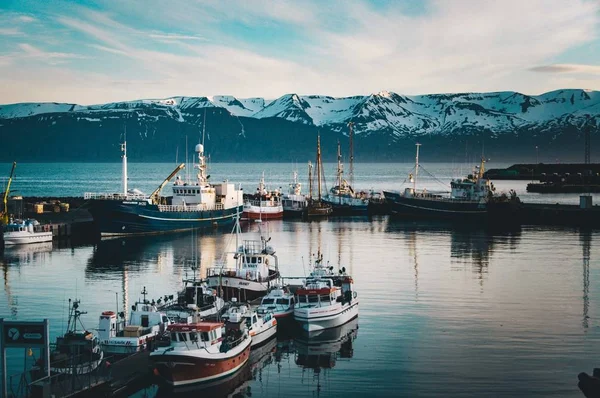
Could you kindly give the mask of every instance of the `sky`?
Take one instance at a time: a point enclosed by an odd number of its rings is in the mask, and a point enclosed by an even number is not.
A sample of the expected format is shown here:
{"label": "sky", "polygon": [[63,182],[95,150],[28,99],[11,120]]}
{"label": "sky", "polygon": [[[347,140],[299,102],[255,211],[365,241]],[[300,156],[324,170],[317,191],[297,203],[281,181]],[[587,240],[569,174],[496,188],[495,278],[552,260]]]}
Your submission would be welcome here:
{"label": "sky", "polygon": [[268,1],[188,0],[60,1],[3,0],[0,5],[0,104],[37,101],[91,104],[146,98],[167,98],[173,96],[233,95],[239,98],[258,97],[273,99],[289,93],[330,95],[336,97],[363,95],[387,90],[406,95],[460,92],[514,91],[534,95],[561,88],[600,89],[600,0],[428,0]]}

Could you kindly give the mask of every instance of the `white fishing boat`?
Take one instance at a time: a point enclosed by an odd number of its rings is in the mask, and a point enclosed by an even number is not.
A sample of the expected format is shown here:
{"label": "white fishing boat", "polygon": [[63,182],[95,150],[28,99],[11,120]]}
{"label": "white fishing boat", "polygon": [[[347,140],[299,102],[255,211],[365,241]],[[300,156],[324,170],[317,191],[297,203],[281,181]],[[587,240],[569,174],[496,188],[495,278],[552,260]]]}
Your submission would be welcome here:
{"label": "white fishing boat", "polygon": [[261,236],[259,240],[243,240],[242,245],[237,245],[241,238],[241,231],[238,218],[234,228],[237,250],[232,254],[235,262],[234,268],[229,268],[223,259],[219,264],[207,269],[207,283],[210,288],[217,290],[219,296],[227,300],[236,298],[240,301],[251,301],[265,295],[279,277],[278,259],[273,248],[269,243],[271,239]]}
{"label": "white fishing boat", "polygon": [[217,290],[209,287],[206,281],[195,277],[196,270],[194,266],[194,276],[190,279],[185,279],[183,288],[178,294],[176,302],[170,302],[166,296],[164,302],[159,305],[159,309],[165,312],[170,320],[176,323],[188,323],[192,322],[193,317],[197,316],[202,320],[220,313],[224,305],[224,300],[217,296]]}
{"label": "white fishing boat", "polygon": [[284,216],[288,216],[295,217],[293,216],[301,217],[306,210],[308,203],[307,197],[301,193],[301,184],[298,180],[298,173],[294,170],[293,177],[293,182],[289,186],[288,193],[283,195],[282,205],[283,205]]}
{"label": "white fishing boat", "polygon": [[296,291],[296,302],[294,312],[294,319],[300,323],[305,331],[312,332],[336,327],[346,323],[358,316],[358,305],[357,292],[355,291],[352,277],[346,274],[344,266],[336,275],[333,271],[333,267],[327,267],[323,265],[323,258],[320,253],[316,258],[314,269],[306,279],[302,287]]}
{"label": "white fishing boat", "polygon": [[[72,302],[69,298],[69,316],[67,330],[63,336],[57,338],[55,348],[50,355],[50,367],[51,373],[58,374],[74,374],[81,375],[89,373],[93,371],[102,363],[104,356],[98,337],[84,327],[80,320],[80,316],[87,313],[78,310],[80,301],[76,300]],[[78,330],[78,324],[81,326],[82,330]]]}
{"label": "white fishing boat", "polygon": [[202,321],[188,324],[177,324],[169,325],[170,343],[168,347],[160,347],[150,354],[150,360],[159,376],[168,384],[175,387],[210,382],[232,375],[244,366],[249,359],[252,340],[246,329],[226,330],[223,323]]}
{"label": "white fishing boat", "polygon": [[124,324],[118,320],[118,314],[113,311],[103,311],[99,318],[98,337],[99,337],[102,349],[106,354],[117,355],[129,355],[142,350],[146,349],[151,342],[166,331],[168,325],[171,323],[165,312],[160,312],[155,304],[148,301],[145,297],[147,293],[145,287],[142,293],[145,298],[132,306],[129,322]]}
{"label": "white fishing boat", "polygon": [[31,244],[35,243],[50,242],[52,241],[52,231],[38,231],[40,225],[38,221],[30,219],[27,220],[14,220],[5,226],[4,231],[4,242],[7,246],[12,245]]}
{"label": "white fishing boat", "polygon": [[270,191],[267,190],[264,180],[264,172],[255,194],[244,201],[243,212],[243,217],[249,220],[260,221],[272,219],[280,219],[283,217],[284,211],[281,199],[281,194],[278,190]]}
{"label": "white fishing boat", "polygon": [[227,311],[222,315],[222,319],[226,321],[225,325],[228,329],[247,329],[252,339],[252,349],[262,345],[276,335],[277,329],[277,321],[271,312],[259,313],[245,304],[239,304],[234,298]]}
{"label": "white fishing boat", "polygon": [[279,320],[287,318],[291,318],[294,312],[295,301],[295,297],[288,289],[281,287],[274,287],[267,295],[263,297],[260,304],[257,308],[257,312],[260,314],[269,312],[273,313],[273,316]]}

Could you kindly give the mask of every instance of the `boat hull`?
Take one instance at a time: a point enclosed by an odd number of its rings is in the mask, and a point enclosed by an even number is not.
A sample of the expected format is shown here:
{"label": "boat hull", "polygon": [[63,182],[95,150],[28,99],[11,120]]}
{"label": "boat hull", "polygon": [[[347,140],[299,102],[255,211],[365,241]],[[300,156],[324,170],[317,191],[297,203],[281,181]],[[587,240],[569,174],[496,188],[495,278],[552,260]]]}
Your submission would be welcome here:
{"label": "boat hull", "polygon": [[383,192],[389,204],[391,212],[394,214],[409,218],[445,219],[467,221],[478,221],[487,220],[488,212],[487,204],[475,201],[423,199],[410,197],[404,197],[402,194],[393,192]]}
{"label": "boat hull", "polygon": [[274,318],[270,321],[270,326],[259,332],[255,334],[250,333],[252,338],[251,348],[254,349],[259,347],[263,345],[276,335],[277,331],[277,322]]}
{"label": "boat hull", "polygon": [[358,300],[354,300],[350,303],[346,303],[341,307],[331,311],[328,311],[325,306],[321,312],[321,308],[312,308],[308,309],[304,308],[297,308],[294,312],[294,319],[301,324],[303,330],[307,332],[314,332],[334,328],[345,324],[358,316]]}
{"label": "boat hull", "polygon": [[6,246],[19,245],[49,242],[53,240],[52,232],[20,232],[14,233],[8,232],[4,234],[4,243]]}
{"label": "boat hull", "polygon": [[244,211],[242,217],[251,220],[264,220],[279,219],[283,218],[284,213],[283,208],[276,211],[264,212],[259,212],[250,210],[248,211]]}
{"label": "boat hull", "polygon": [[231,225],[235,220],[236,214],[242,210],[242,206],[236,206],[228,209],[197,211],[160,211],[158,206],[150,204],[145,201],[127,200],[91,199],[89,210],[93,217],[101,236],[143,235],[175,232],[227,225]]}
{"label": "boat hull", "polygon": [[168,384],[172,386],[181,386],[211,382],[221,379],[233,374],[245,365],[249,358],[250,352],[250,343],[247,347],[237,354],[230,357],[219,359],[197,357],[193,356],[171,354],[157,355],[151,355],[151,360],[155,363],[157,371],[163,380]]}
{"label": "boat hull", "polygon": [[209,287],[217,290],[217,292],[222,292],[221,297],[227,301],[232,298],[236,298],[241,301],[251,301],[264,296],[268,293],[270,285],[270,281],[259,282],[236,277],[226,276],[209,276],[207,279],[207,283]]}
{"label": "boat hull", "polygon": [[102,362],[105,354],[101,351],[100,352],[97,359],[90,360],[90,361],[77,364],[73,366],[61,366],[51,365],[50,370],[52,374],[73,374],[82,375],[87,374],[92,372],[99,367]]}

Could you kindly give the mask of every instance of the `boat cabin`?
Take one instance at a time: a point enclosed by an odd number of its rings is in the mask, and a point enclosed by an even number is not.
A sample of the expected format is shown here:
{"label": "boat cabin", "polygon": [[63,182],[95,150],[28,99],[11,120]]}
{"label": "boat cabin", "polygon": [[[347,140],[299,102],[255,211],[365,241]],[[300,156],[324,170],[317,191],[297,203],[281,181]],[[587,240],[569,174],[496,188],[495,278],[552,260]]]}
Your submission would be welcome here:
{"label": "boat cabin", "polygon": [[99,344],[98,338],[92,333],[88,331],[82,332],[68,332],[64,335],[56,339],[56,349],[53,354],[80,355],[91,355]]}
{"label": "boat cabin", "polygon": [[307,280],[303,287],[298,289],[296,293],[297,298],[296,303],[296,308],[309,307],[319,307],[331,305],[331,304],[336,302],[341,296],[340,287],[334,286],[334,280],[329,278],[323,279],[311,278],[307,278]]}
{"label": "boat cabin", "polygon": [[208,288],[204,282],[188,280],[184,289],[184,292],[178,298],[178,304],[184,305],[188,308],[203,310],[207,307],[213,306],[217,298],[215,290]]}
{"label": "boat cabin", "polygon": [[173,324],[168,326],[168,331],[170,335],[171,347],[175,350],[185,350],[202,348],[206,348],[219,343],[222,341],[223,337],[222,333],[223,323],[219,322],[196,322],[198,323],[184,324]]}
{"label": "boat cabin", "polygon": [[[277,258],[274,250],[271,246],[267,246],[268,240],[261,238],[261,241],[253,240],[244,240],[243,245],[239,247],[234,257],[237,261],[236,272],[237,277],[261,282],[269,280],[275,272],[271,269],[273,265],[277,269]],[[272,260],[275,264],[271,264]]]}
{"label": "boat cabin", "polygon": [[98,333],[99,337],[103,342],[111,338],[118,337],[139,337],[144,335],[153,333],[153,329],[157,327],[163,331],[170,322],[166,314],[158,311],[154,305],[147,303],[138,303],[133,306],[127,326],[123,325],[123,321],[118,321],[117,314],[113,311],[105,311],[100,315]]}
{"label": "boat cabin", "polygon": [[261,307],[269,308],[270,307],[276,308],[278,306],[282,306],[288,308],[294,305],[295,301],[294,296],[284,294],[284,291],[281,289],[274,289],[266,296],[262,300],[260,306]]}

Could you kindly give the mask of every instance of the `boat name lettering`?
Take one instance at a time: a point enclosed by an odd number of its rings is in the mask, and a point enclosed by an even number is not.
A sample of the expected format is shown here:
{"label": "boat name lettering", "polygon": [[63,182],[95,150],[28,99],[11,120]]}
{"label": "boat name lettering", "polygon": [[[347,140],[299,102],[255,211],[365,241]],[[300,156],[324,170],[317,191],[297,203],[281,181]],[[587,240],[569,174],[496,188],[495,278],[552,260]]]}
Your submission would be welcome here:
{"label": "boat name lettering", "polygon": [[138,205],[145,206],[146,204],[146,202],[130,201],[124,201],[121,203],[128,205]]}
{"label": "boat name lettering", "polygon": [[249,284],[249,282],[241,282],[240,280],[239,285],[248,286]]}

